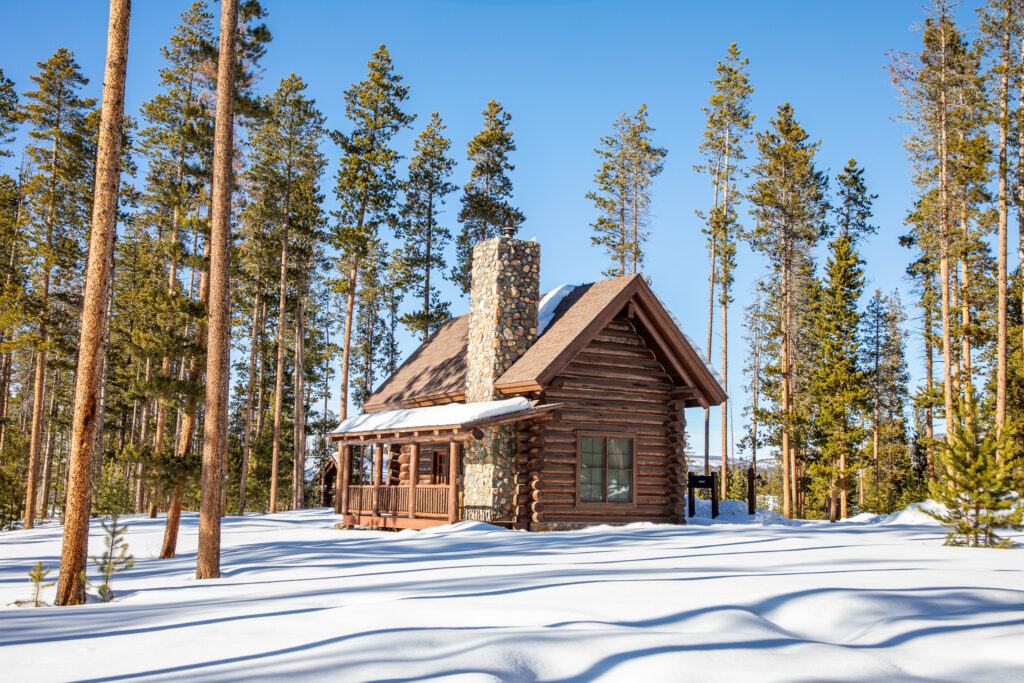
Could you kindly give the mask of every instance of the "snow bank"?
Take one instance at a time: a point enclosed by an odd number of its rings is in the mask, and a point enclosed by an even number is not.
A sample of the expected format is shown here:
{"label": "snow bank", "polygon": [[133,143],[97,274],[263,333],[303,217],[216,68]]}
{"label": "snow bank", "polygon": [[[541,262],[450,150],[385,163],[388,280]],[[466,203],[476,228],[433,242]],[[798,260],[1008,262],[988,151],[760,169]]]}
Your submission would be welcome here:
{"label": "snow bank", "polygon": [[524,411],[531,408],[530,400],[521,397],[511,399],[481,402],[467,404],[461,403],[369,413],[352,417],[342,421],[332,433],[337,434],[352,432],[373,431],[462,424],[478,420]]}
{"label": "snow bank", "polygon": [[544,295],[538,305],[538,315],[537,336],[542,335],[553,318],[555,311],[564,298],[574,290],[578,285],[572,285],[566,284],[558,287]]}
{"label": "snow bank", "polygon": [[[60,527],[0,533],[0,652],[5,680],[342,680],[581,681],[873,680],[1018,681],[1024,668],[1021,568],[1024,552],[943,547],[944,530],[932,524],[792,522],[793,526],[762,523],[734,501],[726,501],[714,526],[645,523],[546,533],[510,531],[477,522],[400,533],[334,530],[338,517],[326,509],[224,518],[222,529],[222,577],[216,580],[195,580],[198,516],[183,512],[176,559],[158,560],[165,520],[135,514],[124,518],[135,567],[113,577],[114,603],[43,609],[3,607],[31,595],[26,572],[39,560],[54,570],[60,558]],[[100,520],[91,520],[90,556],[102,551]],[[97,585],[96,568],[90,563],[89,578]],[[41,597],[53,600],[52,586]]]}

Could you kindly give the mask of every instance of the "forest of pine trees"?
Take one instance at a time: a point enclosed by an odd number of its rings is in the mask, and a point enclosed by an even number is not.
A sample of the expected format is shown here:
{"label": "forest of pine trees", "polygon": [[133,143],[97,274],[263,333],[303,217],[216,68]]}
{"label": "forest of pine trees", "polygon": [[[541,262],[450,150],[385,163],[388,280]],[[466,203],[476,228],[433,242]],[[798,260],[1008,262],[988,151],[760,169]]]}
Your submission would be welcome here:
{"label": "forest of pine trees", "polygon": [[[28,84],[0,75],[0,355],[0,529],[53,516],[79,521],[100,510],[166,515],[162,557],[174,557],[181,510],[203,510],[199,578],[217,576],[216,516],[304,507],[316,499],[316,473],[331,451],[324,434],[369,396],[412,349],[399,347],[403,332],[424,341],[455,311],[444,292],[469,290],[473,245],[526,220],[512,193],[515,140],[511,115],[496,98],[485,103],[478,131],[462,148],[449,138],[442,111],[419,121],[407,102],[411,90],[384,44],[369,55],[363,77],[335,96],[344,103],[345,120],[327,121],[300,74],[264,83],[261,62],[273,45],[267,9],[256,0],[194,1],[166,35],[155,91],[137,111],[123,111],[115,38],[127,39],[127,16],[112,16],[108,74],[86,73],[66,46],[40,58]],[[898,242],[906,255],[906,292],[876,290],[860,249],[867,238],[881,239],[872,215],[876,192],[851,148],[841,172],[823,169],[813,123],[789,103],[754,113],[748,60],[734,43],[712,74],[695,174],[712,186],[697,211],[708,252],[706,351],[741,404],[721,406],[723,496],[739,454],[767,466],[760,491],[783,515],[822,518],[835,499],[840,518],[862,511],[888,512],[920,499],[946,474],[956,424],[999,435],[996,461],[1003,468],[1024,453],[1024,371],[1024,277],[1006,250],[1012,221],[1024,233],[1024,8],[1010,0],[990,0],[977,17],[958,19],[946,0],[935,0],[922,24],[918,50],[892,54],[889,72],[900,101],[915,189]],[[669,156],[642,103],[614,120],[598,142],[589,221],[607,276],[645,274],[645,246],[652,232],[672,230],[656,216],[654,185]],[[759,258],[763,273],[751,291],[735,291],[735,265],[742,250]],[[691,445],[708,442],[710,413],[691,423]],[[743,329],[744,349],[728,349],[730,316]],[[912,388],[907,359],[923,357],[925,376]],[[691,460],[691,470],[711,466],[706,444]],[[84,93],[103,76],[104,105]],[[415,139],[407,158],[395,142],[400,133]],[[81,590],[62,576],[62,601]]]}

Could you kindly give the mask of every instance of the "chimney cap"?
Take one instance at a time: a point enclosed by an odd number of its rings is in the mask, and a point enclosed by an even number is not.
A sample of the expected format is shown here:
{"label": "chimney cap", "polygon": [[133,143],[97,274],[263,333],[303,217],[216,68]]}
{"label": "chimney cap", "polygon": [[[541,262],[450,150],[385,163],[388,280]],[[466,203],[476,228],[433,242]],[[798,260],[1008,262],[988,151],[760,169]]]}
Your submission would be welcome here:
{"label": "chimney cap", "polygon": [[502,236],[510,238],[514,237],[517,231],[517,227],[510,225],[505,225],[501,229]]}

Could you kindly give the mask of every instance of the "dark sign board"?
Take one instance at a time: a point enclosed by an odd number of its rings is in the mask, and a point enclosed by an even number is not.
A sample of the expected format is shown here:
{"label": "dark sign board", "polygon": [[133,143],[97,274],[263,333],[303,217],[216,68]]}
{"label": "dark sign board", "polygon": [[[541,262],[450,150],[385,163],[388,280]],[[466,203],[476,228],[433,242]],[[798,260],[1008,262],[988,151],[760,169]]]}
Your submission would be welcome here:
{"label": "dark sign board", "polygon": [[690,485],[696,488],[714,488],[714,480],[712,475],[703,475],[691,474],[691,480]]}

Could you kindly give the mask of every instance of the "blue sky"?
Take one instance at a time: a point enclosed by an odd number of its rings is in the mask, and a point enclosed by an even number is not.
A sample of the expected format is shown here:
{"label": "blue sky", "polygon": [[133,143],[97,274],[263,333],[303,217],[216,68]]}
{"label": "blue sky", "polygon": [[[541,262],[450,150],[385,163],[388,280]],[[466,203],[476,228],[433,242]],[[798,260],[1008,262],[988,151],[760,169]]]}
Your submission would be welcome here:
{"label": "blue sky", "polygon": [[[364,75],[367,58],[383,42],[410,89],[409,110],[419,114],[413,128],[400,136],[397,145],[405,153],[434,110],[444,117],[458,162],[454,180],[461,185],[470,171],[464,157],[465,143],[479,130],[483,106],[494,97],[510,112],[519,150],[513,155],[515,200],[528,218],[519,236],[538,239],[542,246],[542,292],[564,283],[594,281],[606,266],[605,255],[588,241],[595,210],[586,199],[597,163],[593,149],[617,115],[647,104],[656,142],[668,149],[664,173],[656,180],[646,274],[693,338],[706,342],[708,259],[695,210],[710,205],[710,184],[692,170],[704,122],[700,109],[707,101],[716,64],[732,41],[749,57],[756,130],[764,130],[779,103],[790,102],[809,136],[821,141],[818,163],[834,177],[852,156],[865,168],[869,188],[876,194],[875,223],[881,228],[861,248],[867,264],[868,291],[899,289],[906,305],[915,301],[903,274],[909,253],[896,244],[913,194],[902,139],[906,127],[894,119],[901,111],[885,70],[887,51],[916,49],[920,36],[912,28],[923,19],[920,2],[695,2],[542,0],[440,0],[417,2],[328,2],[265,0],[273,39],[266,56],[263,90],[270,91],[292,71],[306,79],[331,128],[347,129],[341,92]],[[99,96],[106,37],[107,4],[96,0],[11,4],[5,6],[5,39],[0,44],[0,66],[23,92],[36,65],[61,45],[73,49],[90,82],[88,92]],[[165,43],[187,2],[135,0],[132,17],[126,108],[132,115],[153,94],[161,61],[158,48]],[[739,248],[735,303],[730,314],[730,380],[736,421],[749,398],[739,387],[744,357],[740,311],[765,264],[744,245]],[[338,149],[328,141],[323,148],[331,162],[324,184],[330,209]],[[690,414],[690,444],[697,454],[703,450],[700,412]],[[921,376],[920,342],[913,336],[908,349],[915,383]],[[975,1],[955,9],[962,26],[975,24]],[[457,198],[451,198],[444,220],[456,232]],[[713,416],[710,452],[719,453],[719,425]],[[711,359],[720,366],[718,320]],[[464,313],[469,302],[455,298],[453,312]],[[406,338],[402,352],[410,353],[415,345]],[[744,207],[740,220],[750,223]]]}

